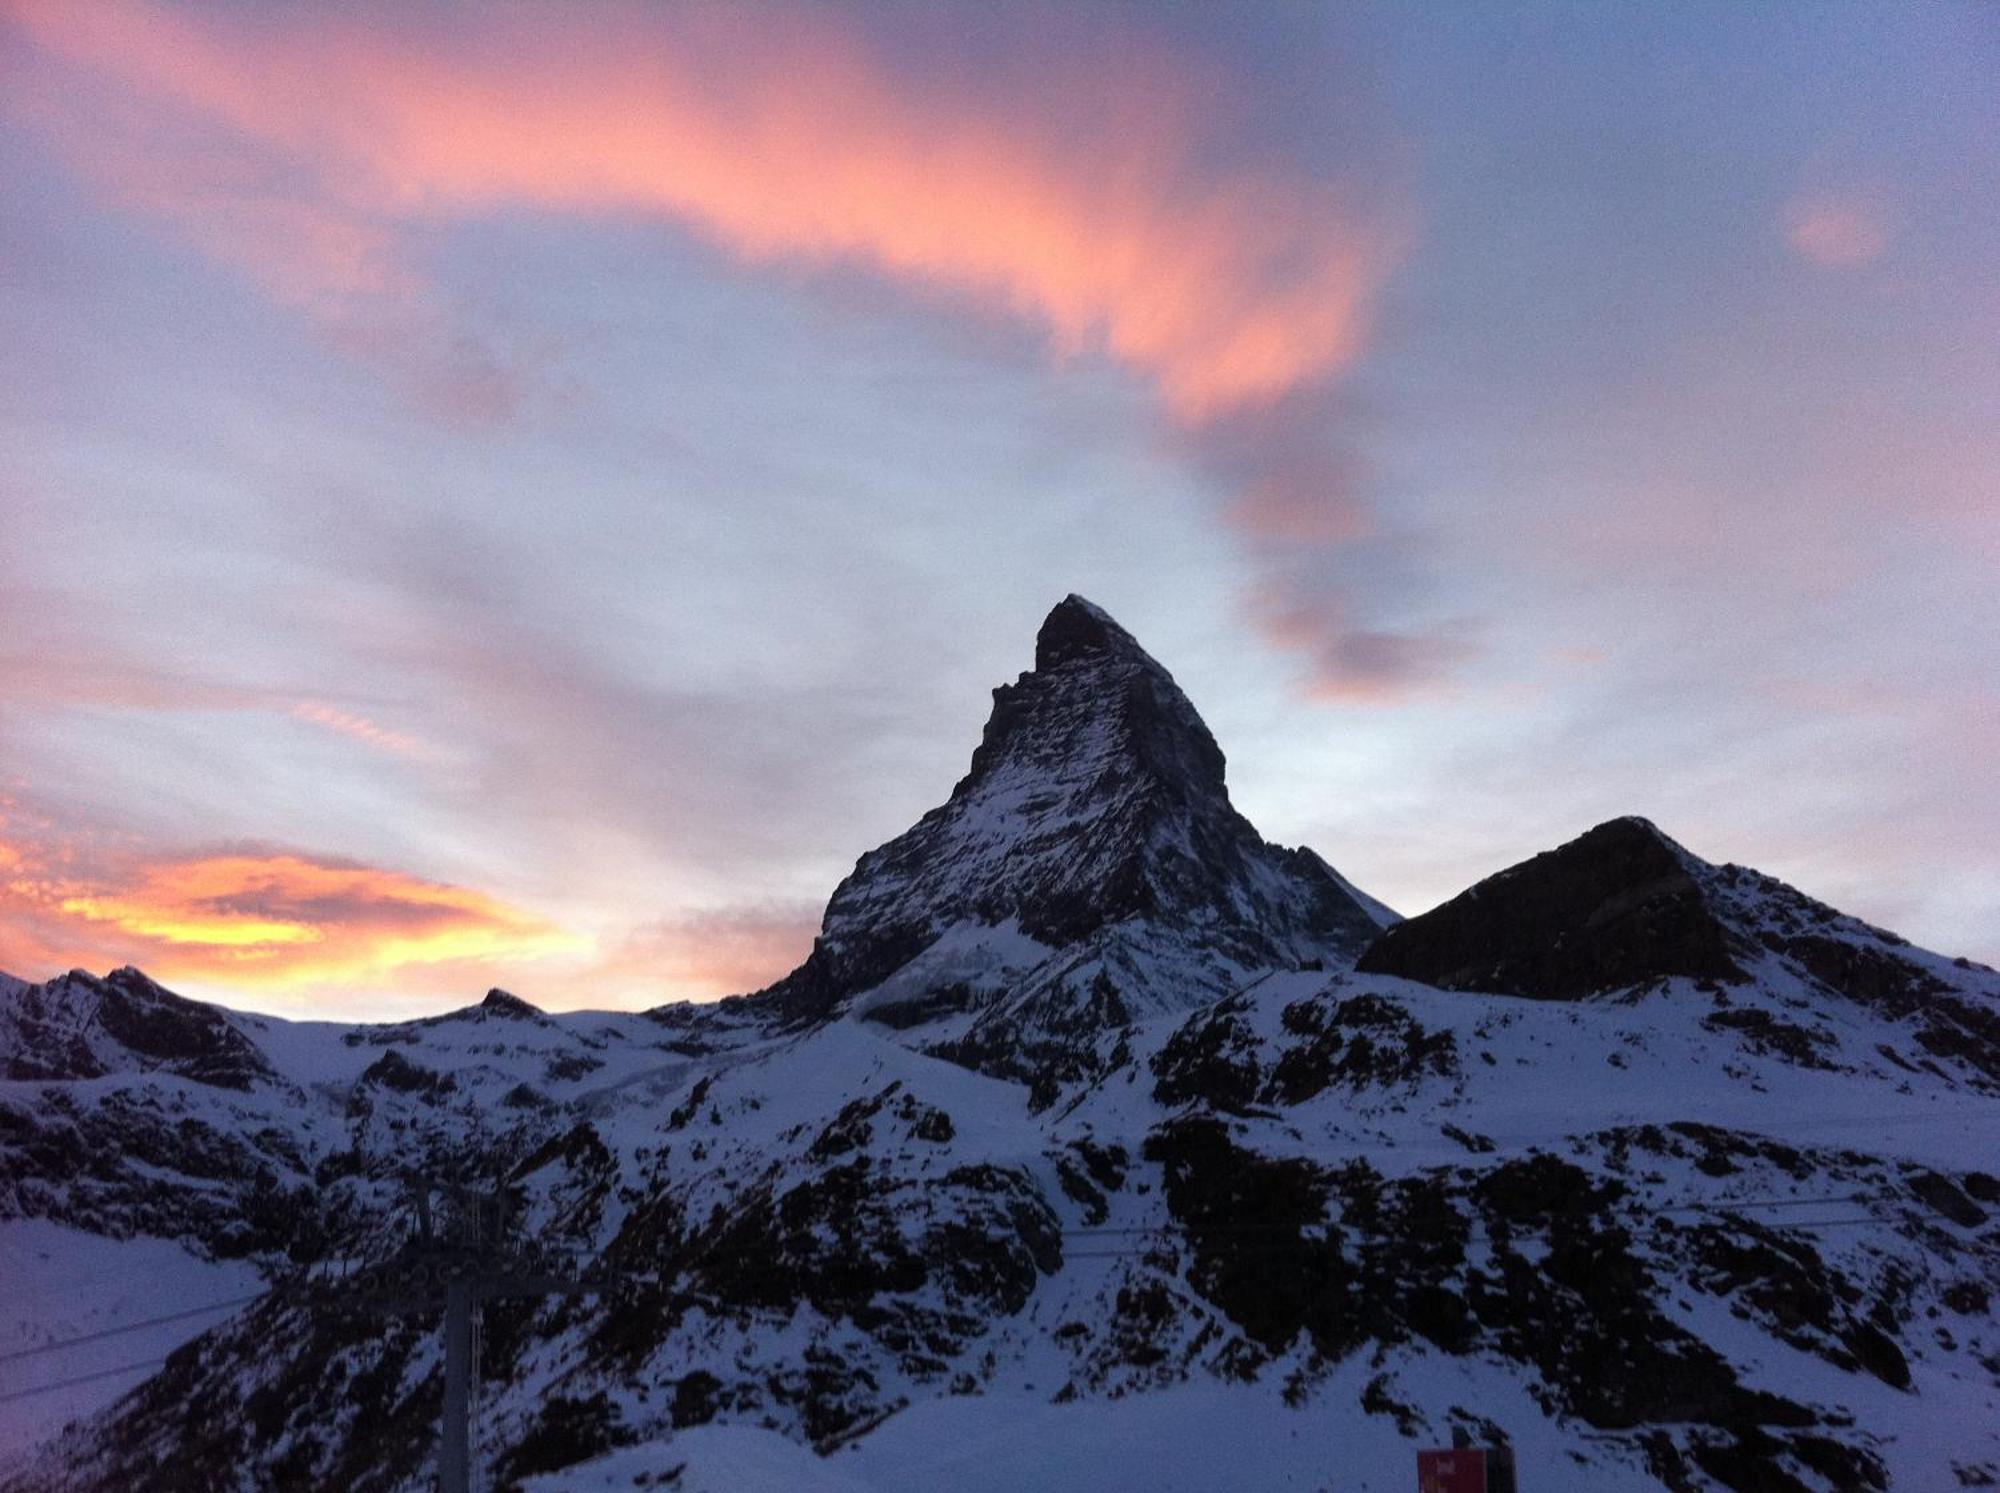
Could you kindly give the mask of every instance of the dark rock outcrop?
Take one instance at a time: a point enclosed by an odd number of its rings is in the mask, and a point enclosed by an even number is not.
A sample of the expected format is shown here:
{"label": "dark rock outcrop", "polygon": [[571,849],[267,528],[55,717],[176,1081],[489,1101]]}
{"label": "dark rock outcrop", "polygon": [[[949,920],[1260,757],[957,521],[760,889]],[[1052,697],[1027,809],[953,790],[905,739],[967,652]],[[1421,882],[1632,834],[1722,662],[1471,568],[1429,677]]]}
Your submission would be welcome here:
{"label": "dark rock outcrop", "polygon": [[1674,975],[1734,982],[1745,977],[1732,955],[1730,935],[1703,892],[1696,862],[1645,819],[1622,818],[1599,825],[1573,841],[1496,874],[1437,908],[1387,929],[1359,958],[1357,969],[1414,979],[1447,989],[1484,991],[1549,999],[1575,999]]}
{"label": "dark rock outcrop", "polygon": [[476,1009],[488,1016],[502,1019],[521,1020],[539,1020],[543,1013],[531,1003],[503,989],[494,988],[489,990]]}
{"label": "dark rock outcrop", "polygon": [[100,978],[79,969],[45,983],[21,987],[0,1009],[0,1077],[16,1080],[72,1080],[137,1069],[169,1072],[206,1085],[242,1090],[258,1080],[276,1078],[260,1050],[220,1008],[189,1000],[163,988],[138,970],[124,967]]}
{"label": "dark rock outcrop", "polygon": [[1749,1050],[1774,1053],[1799,1066],[1831,1070],[1844,1065],[1834,1031],[1755,1006],[1732,1008],[1723,987],[1751,986],[1775,976],[1908,1026],[1917,1052],[1890,1054],[1896,1063],[1943,1061],[1989,1092],[2000,1086],[2000,978],[1968,960],[1945,960],[1748,867],[1704,862],[1642,819],[1622,817],[1487,879],[1439,907],[1386,929],[1355,963],[1357,971],[1399,976],[1447,989],[1565,1000],[1646,987],[1678,976],[1708,983],[1720,1008],[1704,1020],[1708,1030],[1735,1032]]}

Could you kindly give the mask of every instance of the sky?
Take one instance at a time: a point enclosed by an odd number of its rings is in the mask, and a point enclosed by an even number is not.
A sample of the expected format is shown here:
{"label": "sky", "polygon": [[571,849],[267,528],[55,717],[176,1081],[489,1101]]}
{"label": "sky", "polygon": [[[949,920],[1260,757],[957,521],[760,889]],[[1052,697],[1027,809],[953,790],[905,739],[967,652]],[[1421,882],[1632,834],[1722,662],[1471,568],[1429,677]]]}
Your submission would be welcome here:
{"label": "sky", "polygon": [[0,967],[27,978],[133,962],[186,992],[292,1016],[383,1018],[456,1006],[497,983],[551,1007],[639,1006],[759,988],[802,958],[838,878],[947,794],[1048,608],[1073,590],[1108,608],[1172,669],[1228,753],[1234,799],[1269,839],[1306,844],[1405,914],[1615,814],[1644,813],[1703,857],[1751,864],[1945,953],[2000,959],[2000,10],[1988,5],[1029,4],[373,5],[0,0]]}

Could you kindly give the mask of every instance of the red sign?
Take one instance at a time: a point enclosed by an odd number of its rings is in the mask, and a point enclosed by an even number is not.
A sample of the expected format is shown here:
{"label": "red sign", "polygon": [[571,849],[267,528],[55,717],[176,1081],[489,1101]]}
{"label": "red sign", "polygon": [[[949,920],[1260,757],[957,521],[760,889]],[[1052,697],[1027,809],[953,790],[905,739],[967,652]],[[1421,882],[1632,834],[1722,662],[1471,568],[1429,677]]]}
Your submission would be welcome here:
{"label": "red sign", "polygon": [[1418,1451],[1418,1493],[1488,1493],[1487,1472],[1487,1453],[1482,1449],[1452,1449]]}

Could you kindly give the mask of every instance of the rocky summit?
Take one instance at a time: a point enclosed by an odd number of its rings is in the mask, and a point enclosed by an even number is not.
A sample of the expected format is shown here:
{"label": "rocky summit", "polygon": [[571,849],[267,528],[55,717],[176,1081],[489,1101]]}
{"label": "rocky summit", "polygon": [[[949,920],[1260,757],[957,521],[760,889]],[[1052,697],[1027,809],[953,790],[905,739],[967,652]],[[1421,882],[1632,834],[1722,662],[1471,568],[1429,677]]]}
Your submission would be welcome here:
{"label": "rocky summit", "polygon": [[902,835],[865,855],[834,893],[812,953],[801,968],[752,1000],[789,1025],[805,1025],[847,1011],[905,1030],[985,1071],[1027,1079],[1095,1070],[1110,1038],[1140,1013],[1185,1008],[1271,967],[1350,962],[1393,917],[1310,852],[1268,845],[1229,802],[1223,752],[1168,672],[1104,611],[1072,594],[1050,612],[1036,640],[1035,668],[994,691],[994,707],[967,773],[946,801]]}
{"label": "rocky summit", "polygon": [[1419,1447],[1509,1446],[1523,1489],[1926,1490],[2000,1485],[2000,975],[1908,944],[1746,867],[1710,864],[1642,819],[1612,820],[1402,923],[1309,852],[1268,845],[1229,803],[1221,751],[1167,671],[1100,609],[1071,596],[1043,624],[1032,669],[1001,689],[968,771],[947,802],[861,861],[834,893],[811,957],[770,989],[710,1005],[552,1014],[502,990],[449,1014],[394,1024],[289,1023],[184,1000],[133,969],[0,988],[0,1477],[6,1493],[213,1488],[413,1493],[432,1487],[444,1393],[436,1303],[419,1288],[411,1177],[447,1178],[495,1198],[473,1258],[541,1284],[484,1304],[474,1445],[485,1487],[512,1490],[1407,1489]]}

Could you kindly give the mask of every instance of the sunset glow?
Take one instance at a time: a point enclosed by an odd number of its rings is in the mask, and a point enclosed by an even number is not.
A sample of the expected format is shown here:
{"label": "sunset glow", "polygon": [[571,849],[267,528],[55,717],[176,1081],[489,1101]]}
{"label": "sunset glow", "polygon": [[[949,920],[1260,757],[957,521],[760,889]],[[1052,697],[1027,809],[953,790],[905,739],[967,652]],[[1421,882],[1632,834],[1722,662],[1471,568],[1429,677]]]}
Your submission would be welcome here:
{"label": "sunset glow", "polygon": [[303,1008],[425,1010],[499,982],[551,1003],[639,1005],[753,989],[792,967],[854,859],[944,799],[1048,606],[1073,589],[1103,602],[1160,654],[1216,728],[1241,808],[1274,839],[1306,843],[1411,912],[1599,818],[1645,812],[1706,853],[1760,865],[1936,948],[2000,959],[2000,650],[2000,237],[1992,27],[1951,6],[1727,13],[1589,6],[1564,18],[1488,7],[757,4],[245,5],[222,0],[0,0],[0,806],[0,968],[24,976],[131,961],[190,988]]}
{"label": "sunset glow", "polygon": [[277,992],[304,986],[391,981],[409,967],[472,961],[522,962],[588,951],[589,941],[485,894],[378,868],[321,862],[292,853],[220,854],[137,862],[92,876],[68,867],[74,855],[9,844],[0,847],[0,867],[9,877],[0,888],[0,911],[17,938],[26,935],[43,960],[87,964],[109,957],[141,964],[164,979],[215,983],[254,991]]}

